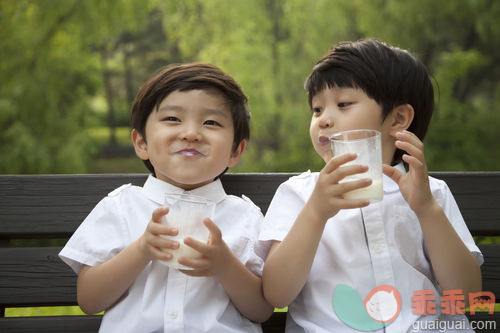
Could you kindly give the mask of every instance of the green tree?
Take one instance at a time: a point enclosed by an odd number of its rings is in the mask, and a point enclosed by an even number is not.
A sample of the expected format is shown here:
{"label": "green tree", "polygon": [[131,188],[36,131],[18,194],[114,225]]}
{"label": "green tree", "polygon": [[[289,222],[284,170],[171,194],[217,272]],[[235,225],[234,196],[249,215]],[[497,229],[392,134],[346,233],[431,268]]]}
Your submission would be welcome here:
{"label": "green tree", "polygon": [[136,1],[107,2],[95,1],[55,1],[0,1],[0,36],[2,43],[0,50],[0,70],[2,74],[0,89],[0,125],[3,129],[0,134],[0,173],[14,173],[85,172],[90,154],[94,148],[85,131],[90,121],[89,102],[91,97],[98,93],[102,88],[99,76],[100,66],[95,46],[125,28],[136,29],[142,13],[147,14],[148,10]]}

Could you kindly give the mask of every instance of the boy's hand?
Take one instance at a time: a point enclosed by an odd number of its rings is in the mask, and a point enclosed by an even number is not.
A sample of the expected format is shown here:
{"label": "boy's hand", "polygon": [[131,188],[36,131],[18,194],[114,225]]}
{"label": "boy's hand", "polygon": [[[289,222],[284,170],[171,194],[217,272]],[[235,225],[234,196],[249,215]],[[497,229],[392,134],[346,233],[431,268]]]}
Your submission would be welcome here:
{"label": "boy's hand", "polygon": [[347,176],[367,172],[368,166],[358,165],[341,166],[344,164],[355,159],[357,154],[344,154],[332,158],[321,171],[316,185],[312,194],[306,205],[310,207],[320,217],[323,222],[337,214],[340,209],[346,209],[363,207],[369,204],[369,200],[362,200],[344,199],[343,194],[350,191],[368,186],[373,182],[369,178],[346,182],[339,184],[340,181]]}
{"label": "boy's hand", "polygon": [[383,165],[383,172],[397,183],[403,196],[413,211],[418,215],[422,212],[430,207],[435,202],[430,190],[428,178],[428,172],[425,160],[424,151],[424,145],[416,135],[408,131],[404,131],[396,134],[396,147],[409,153],[405,154],[401,158],[409,165],[409,169],[408,173],[404,174],[389,165]]}
{"label": "boy's hand", "polygon": [[178,230],[162,224],[162,217],[168,213],[169,209],[168,207],[161,207],[154,210],[152,214],[152,217],[143,235],[139,239],[139,248],[142,254],[150,260],[157,259],[167,261],[172,259],[172,254],[163,251],[162,248],[175,249],[179,249],[179,243],[176,241],[162,237],[161,235],[165,235],[174,236],[178,234]]}
{"label": "boy's hand", "polygon": [[205,226],[209,229],[210,233],[207,243],[204,243],[190,237],[184,238],[184,243],[202,254],[202,258],[198,259],[194,259],[183,257],[179,258],[179,263],[189,267],[194,268],[194,270],[181,270],[184,274],[191,276],[218,276],[224,273],[225,270],[229,268],[227,264],[233,255],[229,248],[222,238],[222,235],[220,230],[214,222],[208,218],[205,218],[203,222]]}

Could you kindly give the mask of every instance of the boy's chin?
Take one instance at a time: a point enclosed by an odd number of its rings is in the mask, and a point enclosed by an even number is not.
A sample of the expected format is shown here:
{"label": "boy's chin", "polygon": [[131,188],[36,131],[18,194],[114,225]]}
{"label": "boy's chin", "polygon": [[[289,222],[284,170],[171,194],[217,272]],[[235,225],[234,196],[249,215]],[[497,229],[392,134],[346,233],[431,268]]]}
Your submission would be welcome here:
{"label": "boy's chin", "polygon": [[216,176],[212,177],[202,177],[204,178],[196,177],[168,177],[160,174],[160,175],[156,174],[156,178],[164,181],[172,185],[176,186],[185,190],[191,190],[205,185],[213,182]]}

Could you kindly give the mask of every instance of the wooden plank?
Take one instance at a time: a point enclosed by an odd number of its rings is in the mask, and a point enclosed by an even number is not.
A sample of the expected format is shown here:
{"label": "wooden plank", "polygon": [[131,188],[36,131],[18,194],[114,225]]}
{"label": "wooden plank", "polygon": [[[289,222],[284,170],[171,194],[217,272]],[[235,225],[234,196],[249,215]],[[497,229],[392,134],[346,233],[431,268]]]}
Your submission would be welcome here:
{"label": "wooden plank", "polygon": [[262,327],[263,333],[283,333],[285,332],[286,320],[287,313],[285,312],[274,312],[270,318],[266,322],[262,323]]}
{"label": "wooden plank", "polygon": [[[50,247],[46,248],[0,248],[0,295],[0,306],[5,307],[73,305],[77,305],[76,292],[76,276],[72,270],[60,260],[57,256],[61,248],[57,247]],[[492,292],[496,295],[500,295],[500,245],[496,244],[479,246],[485,258],[485,262],[481,268],[483,276],[483,290]]]}
{"label": "wooden plank", "polygon": [[77,304],[76,291],[76,275],[70,268],[59,259],[58,254],[61,248],[57,247],[50,247],[46,248],[0,248],[0,306],[5,307],[42,306],[73,305]]}
{"label": "wooden plank", "polygon": [[[121,174],[114,175],[0,175],[0,239],[23,237],[57,237],[64,238],[69,237],[98,201],[115,188],[126,183],[142,185],[147,176],[143,174]],[[475,235],[500,235],[500,224],[497,219],[500,214],[500,172],[469,172],[465,173],[431,173],[436,177],[446,181],[453,192],[471,232]],[[265,213],[278,185],[294,174],[234,174],[224,175],[222,179],[227,193],[239,195],[244,194],[251,198]]]}
{"label": "wooden plank", "polygon": [[138,184],[142,184],[147,175],[7,175],[1,175],[0,180],[0,223],[2,227],[0,231],[0,238],[31,237],[67,237],[73,233],[97,202],[114,188],[122,184],[131,182]]}
{"label": "wooden plank", "polygon": [[[500,244],[487,244],[482,245],[478,245],[483,255],[485,261],[481,267],[483,283],[482,290],[485,291],[490,291],[494,293],[498,297],[500,297]],[[496,302],[500,304],[500,299],[497,299]]]}
{"label": "wooden plank", "polygon": [[49,316],[47,317],[27,317],[5,318],[0,318],[0,332],[19,333],[96,333],[99,328],[102,316]]}
{"label": "wooden plank", "polygon": [[460,208],[462,214],[471,232],[475,236],[500,236],[500,172],[441,172],[439,173],[431,173],[434,177],[445,180],[450,188]]}

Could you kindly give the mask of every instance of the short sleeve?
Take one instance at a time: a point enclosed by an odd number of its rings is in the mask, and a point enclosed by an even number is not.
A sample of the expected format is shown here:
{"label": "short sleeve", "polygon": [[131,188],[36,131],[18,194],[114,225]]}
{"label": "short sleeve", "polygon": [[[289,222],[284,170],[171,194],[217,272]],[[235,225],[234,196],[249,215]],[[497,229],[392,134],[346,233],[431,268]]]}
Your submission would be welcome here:
{"label": "short sleeve", "polygon": [[259,238],[260,241],[268,241],[273,240],[282,241],[288,233],[304,205],[311,192],[307,185],[304,186],[308,179],[301,178],[301,176],[291,178],[279,186],[272,200],[264,218],[262,229]]}
{"label": "short sleeve", "polygon": [[59,254],[60,258],[74,270],[78,274],[81,268],[82,264],[93,266],[104,262],[113,257],[125,247],[125,230],[123,219],[120,214],[116,197],[107,197],[99,202],[78,228],[66,244]]}
{"label": "short sleeve", "polygon": [[242,197],[247,207],[245,214],[242,215],[246,218],[245,227],[245,231],[243,236],[244,240],[241,245],[243,245],[243,249],[240,255],[240,259],[250,271],[259,276],[261,276],[265,260],[269,251],[270,243],[268,244],[258,241],[263,219],[263,216],[259,208],[247,197],[243,195]]}
{"label": "short sleeve", "polygon": [[464,220],[457,204],[447,184],[443,181],[433,179],[438,182],[438,188],[434,196],[442,208],[445,214],[460,238],[465,245],[474,256],[479,264],[480,266],[484,261],[483,255],[475,243],[473,238]]}

